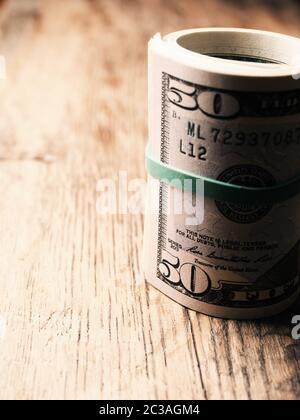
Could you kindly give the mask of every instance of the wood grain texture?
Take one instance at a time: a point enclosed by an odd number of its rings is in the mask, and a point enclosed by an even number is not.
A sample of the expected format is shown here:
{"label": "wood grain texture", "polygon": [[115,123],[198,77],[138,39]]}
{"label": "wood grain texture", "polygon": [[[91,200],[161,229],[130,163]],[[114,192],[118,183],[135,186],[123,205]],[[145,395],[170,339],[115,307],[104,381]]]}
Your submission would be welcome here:
{"label": "wood grain texture", "polygon": [[164,33],[184,28],[204,26],[232,26],[260,28],[300,35],[299,21],[300,11],[295,2],[284,1],[284,7],[272,9],[261,2],[206,1],[36,0],[2,0],[0,6],[0,51],[7,59],[7,79],[0,82],[0,195],[0,325],[0,399],[112,399],[123,398],[224,399],[300,399],[300,345],[291,339],[291,317],[300,311],[300,301],[287,313],[271,320],[256,322],[238,322],[213,319],[182,308],[145,283],[141,265],[141,253],[143,234],[143,216],[130,215],[100,216],[96,211],[96,180],[105,177],[116,177],[119,170],[127,170],[129,178],[144,177],[144,148],[147,140],[146,59],[147,40],[157,31]]}

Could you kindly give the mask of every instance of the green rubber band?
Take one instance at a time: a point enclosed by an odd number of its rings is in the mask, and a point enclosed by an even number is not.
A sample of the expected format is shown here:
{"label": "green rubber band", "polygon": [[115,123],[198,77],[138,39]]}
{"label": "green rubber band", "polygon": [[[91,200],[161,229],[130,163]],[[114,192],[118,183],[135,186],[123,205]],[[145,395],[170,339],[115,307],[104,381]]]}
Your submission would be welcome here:
{"label": "green rubber band", "polygon": [[[201,180],[204,184],[204,195],[219,201],[231,202],[234,203],[256,204],[260,205],[283,202],[297,195],[300,191],[300,175],[287,182],[276,185],[271,187],[255,188],[237,185],[224,182],[185,171],[180,170],[171,166],[155,160],[150,157],[146,150],[146,167],[149,174],[153,177],[170,183],[175,180],[181,180],[183,187],[187,190],[191,190],[194,194],[196,191],[196,181]],[[192,183],[183,184],[184,180],[192,180]]]}

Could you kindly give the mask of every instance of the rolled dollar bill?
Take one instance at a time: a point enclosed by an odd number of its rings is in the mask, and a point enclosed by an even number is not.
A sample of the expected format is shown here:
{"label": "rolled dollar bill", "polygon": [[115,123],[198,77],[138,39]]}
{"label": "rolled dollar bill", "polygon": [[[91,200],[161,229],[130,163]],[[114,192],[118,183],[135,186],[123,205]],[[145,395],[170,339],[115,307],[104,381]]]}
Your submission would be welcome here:
{"label": "rolled dollar bill", "polygon": [[299,296],[300,180],[300,69],[297,58],[300,54],[300,40],[293,37],[264,31],[223,28],[210,28],[176,32],[163,37],[156,35],[149,41],[149,141],[146,158],[148,173],[148,195],[145,224],[144,257],[146,279],[162,292],[180,304],[208,315],[226,318],[247,319],[273,315],[287,308]]}

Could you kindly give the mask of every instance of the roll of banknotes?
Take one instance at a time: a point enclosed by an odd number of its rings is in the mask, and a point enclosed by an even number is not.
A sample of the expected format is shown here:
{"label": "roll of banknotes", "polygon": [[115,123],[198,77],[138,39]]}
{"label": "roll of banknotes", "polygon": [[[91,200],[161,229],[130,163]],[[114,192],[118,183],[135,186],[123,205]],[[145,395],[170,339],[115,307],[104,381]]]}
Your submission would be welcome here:
{"label": "roll of banknotes", "polygon": [[273,315],[286,309],[299,296],[300,179],[300,40],[289,36],[263,31],[222,28],[210,28],[176,32],[163,37],[156,35],[149,41],[149,142],[146,154],[148,174],[148,195],[145,224],[144,259],[146,279],[163,293],[184,306],[211,316],[238,319],[258,318]]}

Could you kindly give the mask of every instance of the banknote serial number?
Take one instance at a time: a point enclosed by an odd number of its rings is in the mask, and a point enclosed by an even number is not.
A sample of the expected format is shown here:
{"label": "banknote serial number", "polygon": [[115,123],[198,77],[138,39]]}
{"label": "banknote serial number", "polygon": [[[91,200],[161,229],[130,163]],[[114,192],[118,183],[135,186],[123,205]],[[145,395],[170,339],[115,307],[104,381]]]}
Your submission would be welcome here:
{"label": "banknote serial number", "polygon": [[206,160],[207,154],[207,150],[204,144],[196,145],[192,140],[208,141],[217,144],[232,146],[247,146],[254,147],[256,146],[268,148],[279,146],[300,145],[300,127],[285,130],[275,131],[265,131],[261,132],[251,131],[236,131],[214,127],[205,130],[201,125],[190,121],[188,121],[186,130],[187,138],[183,140],[181,137],[180,142],[180,153],[201,160]]}

